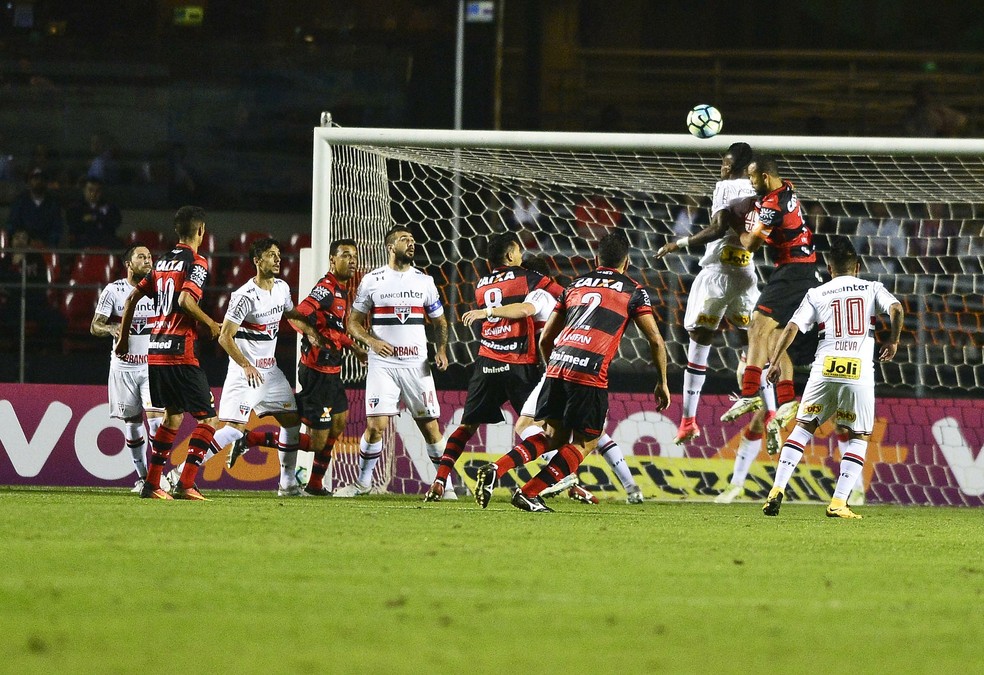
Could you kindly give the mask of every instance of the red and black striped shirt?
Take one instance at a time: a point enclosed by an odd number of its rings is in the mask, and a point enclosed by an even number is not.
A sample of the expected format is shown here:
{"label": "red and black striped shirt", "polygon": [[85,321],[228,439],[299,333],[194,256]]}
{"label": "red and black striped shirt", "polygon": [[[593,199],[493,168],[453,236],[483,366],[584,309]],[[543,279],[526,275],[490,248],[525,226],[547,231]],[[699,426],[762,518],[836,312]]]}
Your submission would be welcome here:
{"label": "red and black striped shirt", "polygon": [[776,254],[775,267],[798,263],[816,263],[816,257],[813,233],[805,221],[800,203],[792,185],[789,181],[783,181],[782,186],[764,196],[756,205],[759,234]]}
{"label": "red and black striped shirt", "polygon": [[653,312],[648,290],[615,269],[600,267],[595,270],[575,279],[562,294],[555,311],[564,314],[565,325],[555,342],[546,371],[547,376],[594,387],[607,387],[609,364],[617,352],[621,338],[629,320]]}
{"label": "red and black striped shirt", "polygon": [[174,249],[157,260],[153,269],[136,287],[145,295],[155,299],[156,313],[148,347],[148,365],[199,365],[195,353],[196,321],[181,310],[177,300],[182,292],[188,292],[196,302],[200,302],[208,275],[208,262],[185,244],[179,243]]}
{"label": "red and black striped shirt", "polygon": [[[532,316],[520,319],[497,318],[483,321],[481,330],[479,356],[506,363],[527,365],[537,363],[536,327]],[[475,290],[476,304],[480,309],[524,302],[529,293],[537,289],[548,289],[554,282],[536,272],[518,266],[498,267],[490,274],[480,279]]]}
{"label": "red and black striped shirt", "polygon": [[323,373],[335,374],[341,371],[343,348],[351,346],[353,342],[345,327],[349,305],[348,289],[331,274],[327,273],[315,286],[307,297],[297,306],[297,310],[306,317],[322,338],[325,346],[320,348],[311,344],[306,336],[302,336],[301,347],[301,363],[307,367]]}

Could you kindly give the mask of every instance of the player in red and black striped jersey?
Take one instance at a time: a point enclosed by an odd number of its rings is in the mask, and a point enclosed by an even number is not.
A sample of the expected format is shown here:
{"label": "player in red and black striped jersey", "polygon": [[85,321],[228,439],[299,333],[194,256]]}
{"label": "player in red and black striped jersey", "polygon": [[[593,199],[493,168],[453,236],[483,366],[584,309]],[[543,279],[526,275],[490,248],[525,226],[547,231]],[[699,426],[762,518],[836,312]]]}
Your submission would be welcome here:
{"label": "player in red and black striped jersey", "polygon": [[322,339],[323,346],[314,345],[306,337],[302,338],[298,381],[302,389],[296,396],[302,420],[309,428],[310,450],[315,453],[310,478],[304,491],[316,496],[327,496],[332,493],[323,483],[329,465],[334,444],[344,431],[348,415],[347,397],[341,378],[341,370],[343,349],[351,349],[363,363],[367,358],[366,351],[351,339],[345,328],[349,307],[349,291],[347,285],[357,271],[358,263],[357,243],[352,239],[339,239],[331,243],[329,249],[330,270],[315,286],[297,308]]}
{"label": "player in red and black striped jersey", "polygon": [[152,270],[131,293],[126,302],[115,352],[121,356],[128,352],[128,337],[137,301],[143,296],[155,298],[157,311],[148,349],[150,391],[153,405],[165,409],[165,419],[152,440],[151,464],[141,496],[146,498],[167,499],[172,498],[160,488],[160,478],[185,412],[190,413],[198,422],[189,442],[189,453],[179,481],[172,491],[174,499],[205,500],[194,484],[200,466],[209,448],[213,445],[217,416],[206,375],[199,366],[194,350],[196,321],[207,326],[213,339],[219,335],[220,325],[204,313],[199,306],[208,273],[208,263],[196,253],[205,235],[205,211],[199,207],[185,206],[177,210],[174,221],[179,244],[159,259]]}
{"label": "player in red and black striped jersey", "polygon": [[[574,280],[561,296],[540,338],[539,347],[547,366],[547,375],[538,401],[536,417],[545,421],[551,429],[549,444],[535,444],[558,452],[546,467],[513,496],[512,504],[522,510],[537,512],[550,511],[539,497],[540,493],[577,469],[584,457],[596,447],[608,410],[607,394],[608,368],[618,349],[624,330],[630,321],[634,322],[649,342],[653,364],[657,367],[658,383],[654,392],[656,410],[666,409],[670,398],[666,377],[666,350],[654,318],[648,291],[627,276],[629,243],[624,234],[617,232],[604,236],[599,245],[599,268]],[[480,467],[475,499],[485,508],[498,480],[498,465],[494,463]]]}
{"label": "player in red and black striped jersey", "polygon": [[537,324],[545,321],[556,302],[557,294],[551,294],[548,289],[559,286],[543,275],[522,267],[522,247],[518,236],[512,232],[490,236],[488,244],[488,260],[491,271],[477,282],[475,293],[477,309],[470,310],[461,317],[466,326],[481,320],[480,346],[470,381],[461,423],[448,439],[438,466],[435,480],[425,496],[424,501],[440,501],[443,497],[454,465],[481,424],[493,424],[503,422],[502,405],[510,403],[518,417],[527,398],[536,386],[542,375],[537,348]]}
{"label": "player in red and black striped jersey", "polygon": [[[763,289],[751,318],[748,331],[749,344],[740,397],[722,417],[722,421],[730,421],[757,407],[762,372],[781,327],[785,326],[809,289],[821,284],[817,268],[813,232],[806,223],[800,203],[791,182],[780,178],[776,161],[772,156],[754,157],[748,168],[749,179],[760,197],[756,205],[755,220],[750,231],[742,236],[742,242],[752,253],[764,244],[774,252],[776,268]],[[774,452],[778,447],[778,434],[795,415],[797,406],[793,386],[793,365],[788,355],[783,354],[783,361],[777,364],[782,374],[775,388],[778,407],[775,417],[766,425],[767,447]]]}

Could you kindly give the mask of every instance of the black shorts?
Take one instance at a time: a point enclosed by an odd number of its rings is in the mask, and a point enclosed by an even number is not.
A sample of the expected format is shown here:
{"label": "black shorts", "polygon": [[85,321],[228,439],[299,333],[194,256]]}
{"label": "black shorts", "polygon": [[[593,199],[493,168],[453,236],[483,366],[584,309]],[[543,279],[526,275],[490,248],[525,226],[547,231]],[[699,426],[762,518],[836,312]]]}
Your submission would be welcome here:
{"label": "black shorts", "polygon": [[329,374],[309,368],[302,364],[298,368],[298,379],[301,389],[295,396],[302,422],[310,428],[323,430],[332,428],[332,416],[347,412],[348,408],[347,398],[340,374]]}
{"label": "black shorts", "polygon": [[486,357],[479,357],[476,361],[474,370],[469,383],[466,401],[461,421],[462,424],[492,424],[504,421],[502,410],[504,403],[509,402],[518,416],[530,394],[536,386],[542,376],[542,370],[538,364],[524,365],[503,363]]}
{"label": "black shorts", "polygon": [[544,382],[537,404],[536,418],[540,420],[559,420],[563,427],[581,434],[588,439],[598,438],[602,433],[608,412],[608,393],[606,388],[593,387],[549,377]]}
{"label": "black shorts", "polygon": [[154,407],[164,408],[171,412],[187,412],[198,420],[206,419],[217,415],[214,405],[214,398],[211,392],[205,372],[199,366],[193,365],[148,365],[148,374],[151,402]]}
{"label": "black shorts", "polygon": [[785,265],[775,270],[760,295],[755,310],[775,320],[781,329],[787,324],[809,289],[819,286],[821,281],[814,263],[794,263]]}

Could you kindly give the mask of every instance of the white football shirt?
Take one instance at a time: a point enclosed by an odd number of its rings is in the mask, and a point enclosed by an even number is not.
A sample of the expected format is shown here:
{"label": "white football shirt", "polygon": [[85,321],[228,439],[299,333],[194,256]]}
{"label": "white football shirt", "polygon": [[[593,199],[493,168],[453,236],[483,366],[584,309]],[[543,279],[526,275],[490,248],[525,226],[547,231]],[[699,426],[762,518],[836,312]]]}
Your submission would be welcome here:
{"label": "white football shirt", "polygon": [[[713,268],[728,272],[735,272],[755,276],[755,267],[753,257],[741,244],[739,235],[729,226],[724,236],[706,245],[704,254],[698,264],[703,268]],[[728,206],[736,200],[756,195],[749,178],[719,180],[716,184],[712,196],[711,217]]]}
{"label": "white football shirt", "polygon": [[853,276],[844,275],[836,277],[823,285],[809,290],[790,320],[803,332],[809,331],[814,324],[818,325],[820,340],[810,376],[828,380],[874,385],[873,361],[875,345],[874,330],[876,316],[887,312],[890,306],[899,301],[879,282],[863,280]]}
{"label": "white football shirt", "polygon": [[284,313],[294,307],[291,296],[289,285],[281,279],[275,279],[270,291],[263,290],[251,279],[241,287],[232,293],[225,319],[240,326],[235,335],[235,342],[248,360],[259,370],[276,367],[275,352],[280,323]]}
{"label": "white football shirt", "polygon": [[368,366],[377,365],[391,367],[418,367],[427,360],[427,343],[424,314],[435,319],[445,312],[433,278],[413,267],[404,272],[398,272],[387,265],[376,269],[365,275],[358,287],[352,308],[369,316],[372,334],[379,339],[386,341],[394,347],[394,356],[383,357],[370,350]]}
{"label": "white football shirt", "polygon": [[[153,321],[157,314],[154,298],[141,296],[136,305],[130,329],[130,335],[128,343],[129,351],[122,359],[113,352],[114,342],[111,349],[112,360],[117,367],[128,370],[136,370],[146,367],[148,347]],[[108,317],[110,323],[119,323],[122,316],[126,300],[134,288],[125,277],[112,282],[101,291],[96,307],[96,313]]]}

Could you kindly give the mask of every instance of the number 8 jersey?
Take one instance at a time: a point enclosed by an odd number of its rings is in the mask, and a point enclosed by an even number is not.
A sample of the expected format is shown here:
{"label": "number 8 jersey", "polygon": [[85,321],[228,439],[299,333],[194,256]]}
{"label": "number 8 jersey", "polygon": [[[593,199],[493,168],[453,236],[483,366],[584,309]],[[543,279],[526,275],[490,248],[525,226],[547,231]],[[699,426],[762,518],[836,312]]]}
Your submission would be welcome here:
{"label": "number 8 jersey", "polygon": [[136,287],[145,295],[155,299],[157,314],[148,347],[148,365],[199,365],[194,349],[196,334],[196,321],[183,312],[178,305],[178,298],[182,292],[188,292],[197,302],[201,300],[208,275],[208,262],[185,244],[179,243],[172,251],[158,259],[153,269]]}
{"label": "number 8 jersey", "polygon": [[843,274],[820,286],[809,290],[790,320],[802,332],[809,331],[814,324],[818,325],[820,340],[811,373],[811,379],[819,377],[825,380],[844,381],[864,385],[874,385],[873,363],[875,344],[874,335],[875,317],[888,311],[889,307],[899,301],[880,282],[864,280]]}

